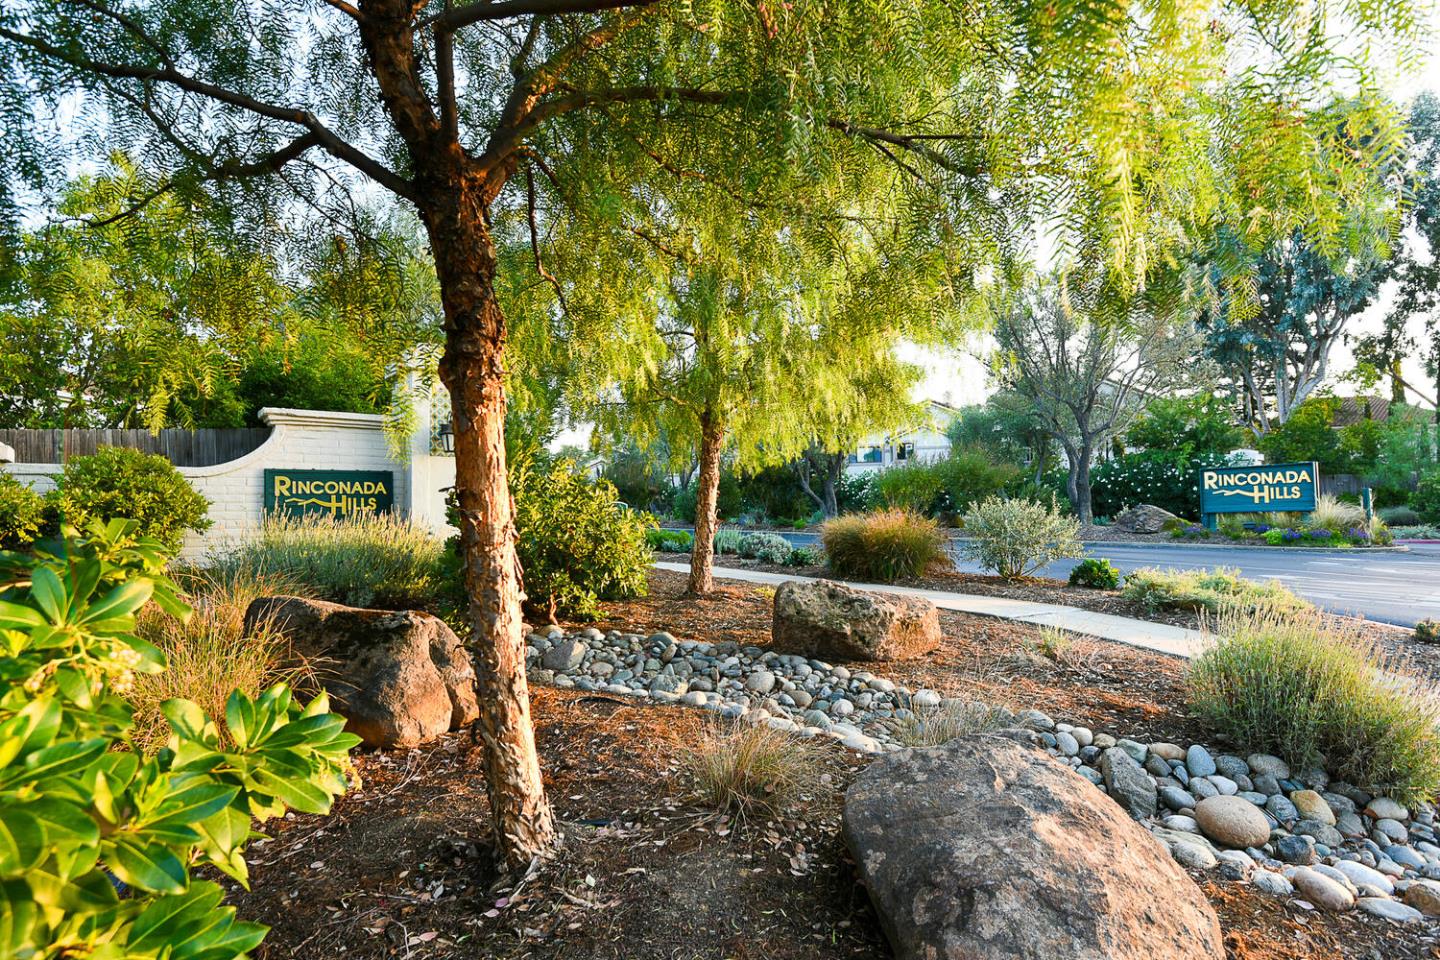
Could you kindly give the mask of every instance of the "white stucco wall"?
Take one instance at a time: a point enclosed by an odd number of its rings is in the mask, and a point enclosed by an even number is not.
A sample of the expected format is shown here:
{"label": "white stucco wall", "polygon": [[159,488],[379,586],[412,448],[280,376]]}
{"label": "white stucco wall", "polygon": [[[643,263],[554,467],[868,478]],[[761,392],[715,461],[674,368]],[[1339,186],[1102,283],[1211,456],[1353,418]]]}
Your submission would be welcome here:
{"label": "white stucco wall", "polygon": [[[265,469],[320,470],[384,470],[394,474],[393,500],[396,511],[427,523],[441,533],[444,523],[443,487],[454,481],[453,459],[432,457],[427,452],[407,464],[391,458],[381,415],[265,408],[260,419],[273,430],[265,442],[240,459],[212,466],[177,468],[198,491],[212,502],[208,513],[214,524],[203,536],[188,534],[181,555],[195,560],[235,542],[261,523],[264,506],[263,478]],[[55,487],[53,476],[62,469],[59,464],[13,463],[3,468],[42,493]],[[445,465],[449,466],[448,480],[442,481]]]}

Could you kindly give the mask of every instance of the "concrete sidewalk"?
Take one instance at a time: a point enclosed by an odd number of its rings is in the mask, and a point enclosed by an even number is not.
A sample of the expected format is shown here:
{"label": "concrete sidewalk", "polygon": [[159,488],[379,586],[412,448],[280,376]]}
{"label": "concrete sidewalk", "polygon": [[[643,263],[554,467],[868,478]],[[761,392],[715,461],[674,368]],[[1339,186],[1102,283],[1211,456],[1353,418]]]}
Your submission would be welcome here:
{"label": "concrete sidewalk", "polygon": [[[845,581],[848,585],[869,591],[923,597],[942,609],[989,616],[1037,625],[1046,625],[1187,659],[1194,657],[1202,649],[1204,637],[1199,631],[1147,621],[1093,612],[1070,606],[1022,601],[1013,599],[880,584],[852,583]],[[716,567],[713,574],[716,578],[771,585],[810,578],[754,570]],[[689,573],[689,564],[657,562],[652,565],[659,570]]]}

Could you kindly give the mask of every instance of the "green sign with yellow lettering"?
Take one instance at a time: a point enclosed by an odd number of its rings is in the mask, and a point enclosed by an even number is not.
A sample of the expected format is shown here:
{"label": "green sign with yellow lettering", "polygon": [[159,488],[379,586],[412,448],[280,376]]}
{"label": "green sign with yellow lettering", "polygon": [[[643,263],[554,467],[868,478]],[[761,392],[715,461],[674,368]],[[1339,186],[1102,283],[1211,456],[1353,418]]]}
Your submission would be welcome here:
{"label": "green sign with yellow lettering", "polygon": [[264,507],[266,512],[293,516],[320,514],[341,517],[364,513],[388,513],[393,507],[394,474],[387,471],[297,470],[265,469],[264,474]]}
{"label": "green sign with yellow lettering", "polygon": [[1315,510],[1319,489],[1318,464],[1313,462],[1202,468],[1199,473],[1201,513],[1205,515],[1242,512],[1309,512]]}

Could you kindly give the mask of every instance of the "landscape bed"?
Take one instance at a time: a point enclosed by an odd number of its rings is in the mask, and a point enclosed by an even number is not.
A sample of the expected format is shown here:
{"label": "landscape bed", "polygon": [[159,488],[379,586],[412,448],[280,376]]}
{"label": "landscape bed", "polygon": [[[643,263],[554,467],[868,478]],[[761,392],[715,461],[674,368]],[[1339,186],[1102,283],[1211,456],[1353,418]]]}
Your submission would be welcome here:
{"label": "landscape bed", "polygon": [[[839,834],[839,798],[865,760],[828,742],[819,753],[816,786],[776,820],[753,819],[738,826],[699,803],[685,756],[715,720],[701,712],[596,693],[534,688],[536,729],[550,796],[572,839],[558,863],[516,887],[496,886],[495,874],[477,860],[488,823],[476,747],[464,733],[406,754],[367,754],[358,759],[364,786],[341,800],[331,818],[296,817],[276,829],[275,839],[255,849],[253,894],[236,894],[243,914],[276,926],[260,956],[668,958],[672,957],[879,958],[889,955]],[[1205,733],[1183,707],[1182,666],[1171,658],[1083,637],[1053,659],[1038,652],[1037,628],[942,612],[943,645],[923,661],[877,670],[900,682],[1022,707],[1038,706],[1059,718],[1142,740],[1196,741]],[[1358,914],[1315,914],[1202,871],[1192,873],[1220,916],[1230,957],[1257,960],[1436,956],[1432,925],[1396,926]],[[683,599],[684,577],[656,570],[648,598],[607,604],[599,629],[668,630],[678,637],[763,646],[768,642],[771,600],[766,589],[726,582],[704,600]]]}

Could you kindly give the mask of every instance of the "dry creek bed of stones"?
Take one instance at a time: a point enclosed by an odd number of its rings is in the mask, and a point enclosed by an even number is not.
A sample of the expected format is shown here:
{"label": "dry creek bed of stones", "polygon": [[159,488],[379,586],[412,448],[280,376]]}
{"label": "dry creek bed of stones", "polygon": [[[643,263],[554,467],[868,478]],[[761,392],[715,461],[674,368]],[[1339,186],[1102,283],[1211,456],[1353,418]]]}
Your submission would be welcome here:
{"label": "dry creek bed of stones", "polygon": [[527,634],[527,662],[532,680],[562,688],[690,706],[807,737],[829,737],[860,754],[899,750],[929,723],[961,713],[995,728],[1013,727],[1090,781],[1146,826],[1183,866],[1211,870],[1305,909],[1337,912],[1357,909],[1396,923],[1440,923],[1440,849],[1432,804],[1408,807],[1328,777],[1323,770],[1293,771],[1279,758],[1257,753],[1243,758],[1213,751],[1202,745],[1146,744],[1056,721],[1037,709],[1019,711],[945,697],[933,690],[908,688],[870,672],[731,642],[678,641],[667,632],[645,635],[587,628],[569,633],[554,625]]}

